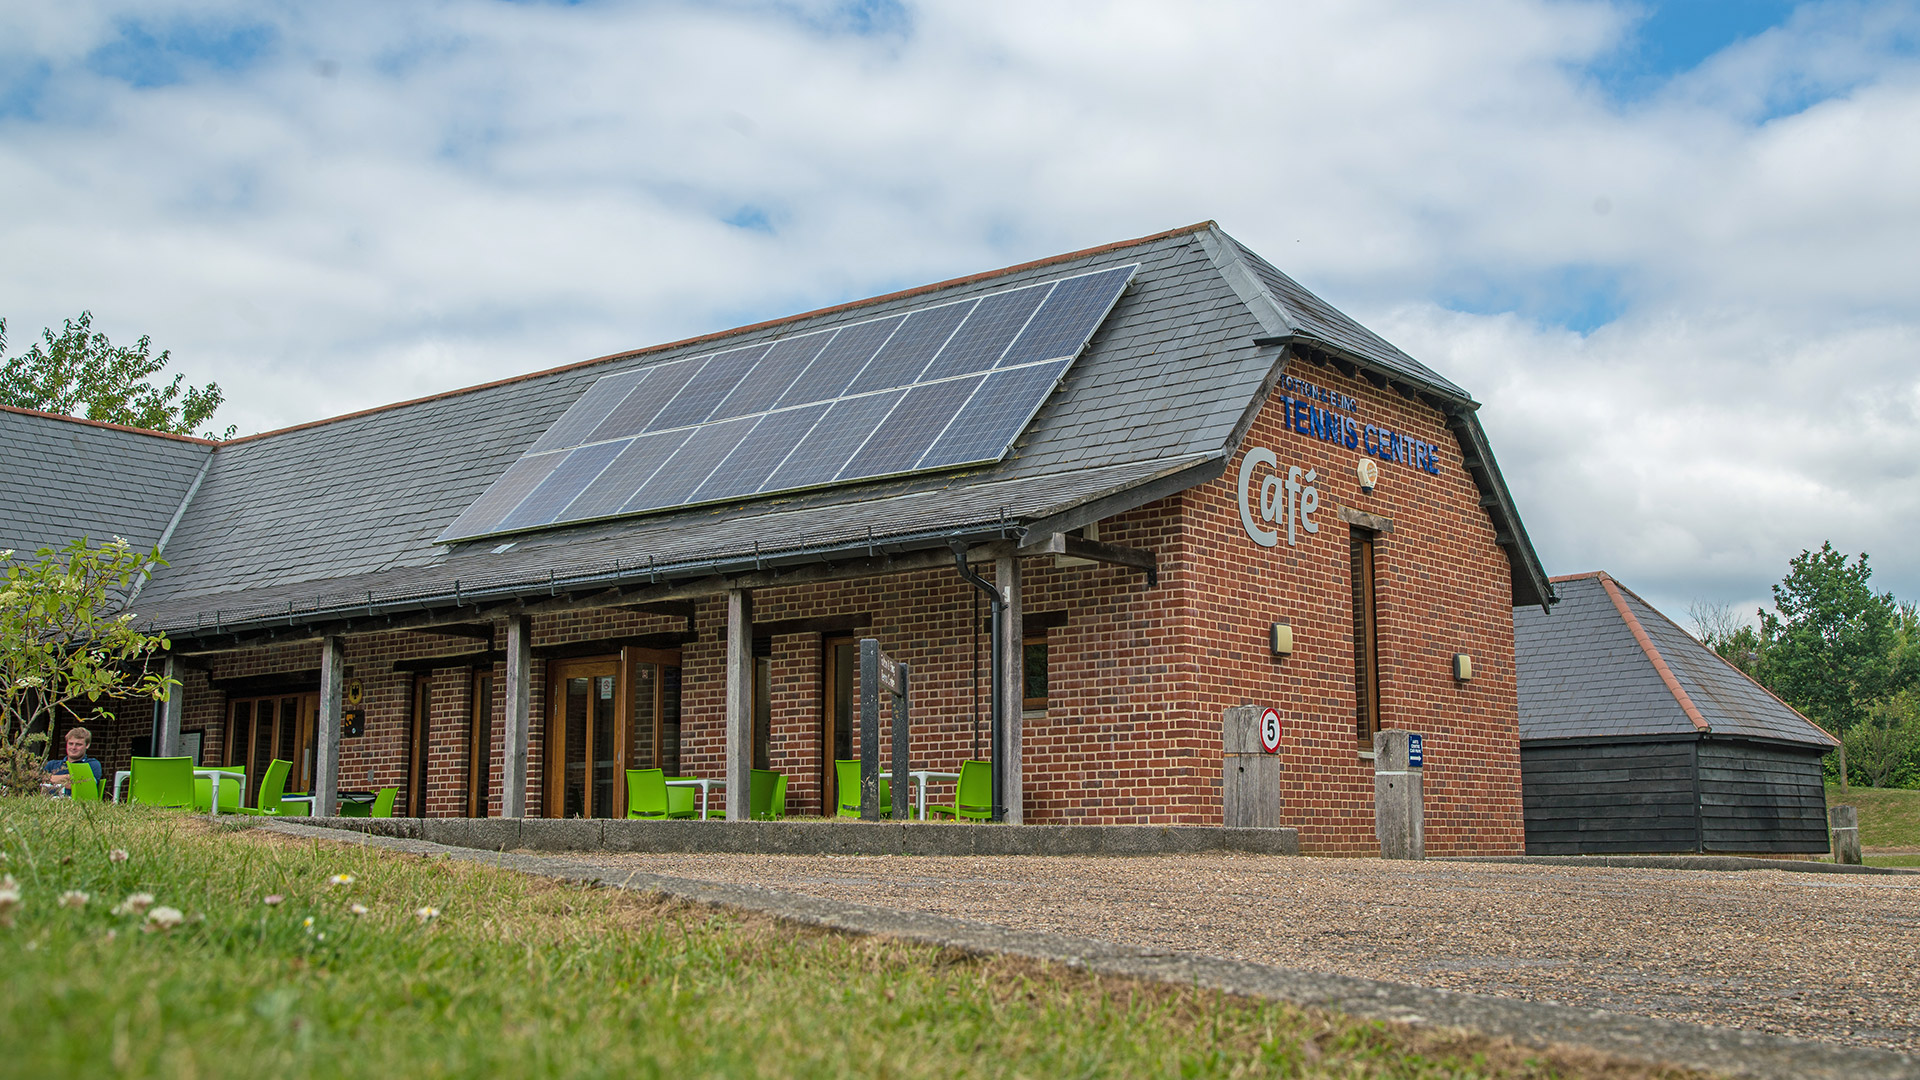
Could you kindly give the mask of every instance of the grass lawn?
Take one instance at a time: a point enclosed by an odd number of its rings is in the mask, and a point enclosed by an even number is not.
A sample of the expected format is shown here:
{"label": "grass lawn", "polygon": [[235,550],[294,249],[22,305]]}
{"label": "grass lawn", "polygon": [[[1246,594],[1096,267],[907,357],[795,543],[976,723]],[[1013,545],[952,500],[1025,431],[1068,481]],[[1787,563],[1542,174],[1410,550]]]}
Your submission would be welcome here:
{"label": "grass lawn", "polygon": [[1920,789],[1881,789],[1853,786],[1843,795],[1837,786],[1829,786],[1826,790],[1828,805],[1854,805],[1858,811],[1861,845],[1868,848],[1909,848],[1920,851]]}
{"label": "grass lawn", "polygon": [[[1574,1050],[1550,1055],[1475,1036],[1362,1022],[1218,993],[1089,976],[1058,967],[810,931],[615,890],[558,884],[475,864],[281,837],[235,822],[215,826],[195,814],[39,799],[0,799],[0,845],[18,902],[0,885],[0,1046],[9,1074],[194,1077],[679,1076],[1029,1076],[1615,1077],[1685,1075],[1610,1063]],[[152,895],[143,913],[124,909],[136,893]]]}

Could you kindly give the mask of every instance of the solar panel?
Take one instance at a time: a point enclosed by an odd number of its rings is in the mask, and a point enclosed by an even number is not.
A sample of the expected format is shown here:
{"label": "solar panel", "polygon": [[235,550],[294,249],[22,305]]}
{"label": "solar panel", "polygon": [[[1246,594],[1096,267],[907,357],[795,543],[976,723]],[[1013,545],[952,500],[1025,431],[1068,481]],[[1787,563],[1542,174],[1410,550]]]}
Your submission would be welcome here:
{"label": "solar panel", "polygon": [[440,535],[443,542],[861,480],[999,461],[1057,386],[1139,268],[1129,265],[1000,291],[872,320],[611,374],[597,381],[512,465]]}

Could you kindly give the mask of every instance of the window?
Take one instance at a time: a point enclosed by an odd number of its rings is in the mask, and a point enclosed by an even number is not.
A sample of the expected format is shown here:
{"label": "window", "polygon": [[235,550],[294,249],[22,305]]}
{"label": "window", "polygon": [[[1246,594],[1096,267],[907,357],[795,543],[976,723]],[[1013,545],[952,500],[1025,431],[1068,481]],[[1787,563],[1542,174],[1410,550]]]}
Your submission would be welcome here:
{"label": "window", "polygon": [[1355,729],[1357,741],[1363,750],[1372,751],[1374,735],[1381,727],[1378,662],[1378,631],[1376,614],[1375,535],[1372,531],[1355,527],[1351,531],[1352,614],[1356,701]]}
{"label": "window", "polygon": [[415,676],[413,686],[407,802],[406,816],[418,818],[426,816],[426,789],[431,688],[431,676],[423,673]]}
{"label": "window", "polygon": [[1048,646],[1046,636],[1029,636],[1023,642],[1023,709],[1027,711],[1043,711],[1047,708],[1048,690]]}
{"label": "window", "polygon": [[489,817],[490,782],[492,750],[493,679],[490,671],[474,671],[471,680],[468,803],[468,817]]}

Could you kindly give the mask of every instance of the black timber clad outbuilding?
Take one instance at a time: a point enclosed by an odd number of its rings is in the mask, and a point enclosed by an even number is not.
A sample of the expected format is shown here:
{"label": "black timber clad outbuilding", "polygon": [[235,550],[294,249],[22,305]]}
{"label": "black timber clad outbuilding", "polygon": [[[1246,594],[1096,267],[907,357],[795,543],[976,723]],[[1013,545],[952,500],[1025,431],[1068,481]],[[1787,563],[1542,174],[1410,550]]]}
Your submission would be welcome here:
{"label": "black timber clad outbuilding", "polygon": [[1526,851],[1539,855],[1699,852],[1809,854],[1829,851],[1822,756],[1838,745],[1832,738],[1602,571],[1553,579],[1560,601],[1551,617],[1516,608],[1515,623]]}

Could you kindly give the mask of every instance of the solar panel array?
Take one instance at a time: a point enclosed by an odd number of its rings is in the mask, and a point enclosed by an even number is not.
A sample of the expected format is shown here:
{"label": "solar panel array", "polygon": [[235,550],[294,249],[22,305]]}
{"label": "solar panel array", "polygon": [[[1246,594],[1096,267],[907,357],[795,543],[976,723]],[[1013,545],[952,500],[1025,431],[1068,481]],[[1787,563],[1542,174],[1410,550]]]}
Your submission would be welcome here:
{"label": "solar panel array", "polygon": [[864,322],[616,373],[599,379],[438,538],[444,542],[1000,460],[1090,340],[1137,270],[1136,264],[1006,290]]}

